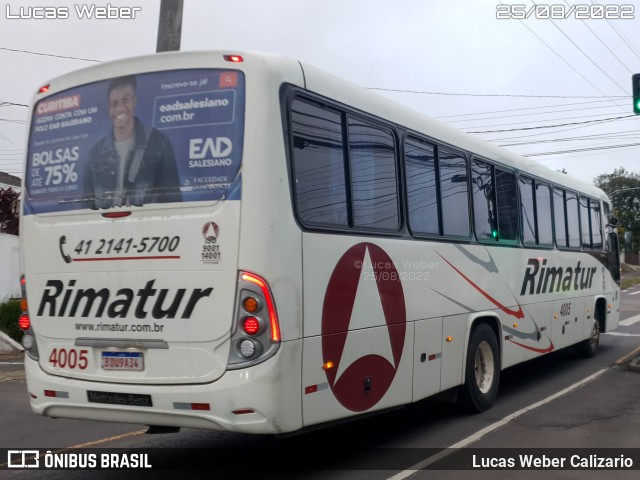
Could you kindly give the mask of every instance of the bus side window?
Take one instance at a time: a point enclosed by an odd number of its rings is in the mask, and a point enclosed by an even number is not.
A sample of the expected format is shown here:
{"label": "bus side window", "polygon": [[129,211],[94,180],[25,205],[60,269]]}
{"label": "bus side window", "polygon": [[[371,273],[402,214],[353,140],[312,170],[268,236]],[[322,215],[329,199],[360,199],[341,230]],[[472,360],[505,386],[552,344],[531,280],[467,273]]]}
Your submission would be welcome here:
{"label": "bus side window", "polygon": [[442,227],[443,235],[455,236],[469,238],[469,211],[468,188],[467,161],[465,157],[451,150],[438,146],[438,158],[440,189],[440,198],[442,209]]}
{"label": "bus side window", "polygon": [[568,247],[573,248],[580,248],[581,242],[579,221],[578,198],[576,194],[567,191],[565,204],[566,206],[566,214],[568,238]]}
{"label": "bus side window", "polygon": [[495,168],[496,190],[496,197],[498,220],[498,240],[504,240],[515,241],[517,238],[517,212],[515,175],[511,172],[505,171]]}
{"label": "bus side window", "polygon": [[565,199],[565,191],[554,187],[553,192],[554,218],[555,222],[555,237],[557,248],[564,248],[568,247],[567,226],[566,220]]}
{"label": "bus side window", "polygon": [[589,199],[581,196],[580,199],[580,214],[582,241],[582,245],[584,249],[589,250],[592,248],[591,233],[590,221],[589,208]]}
{"label": "bus side window", "polygon": [[592,246],[594,250],[602,250],[603,243],[602,232],[602,218],[600,206],[600,202],[598,200],[590,199],[590,212],[591,222],[592,242]]}
{"label": "bus side window", "polygon": [[537,233],[533,189],[533,180],[520,175],[519,180],[520,184],[519,189],[520,193],[522,222],[522,236],[524,244],[535,244],[537,241]]}
{"label": "bus side window", "polygon": [[474,222],[476,235],[479,240],[498,240],[498,229],[493,178],[493,166],[477,161],[472,161],[472,185],[474,212]]}
{"label": "bus side window", "polygon": [[435,146],[412,140],[406,140],[404,150],[404,157],[406,176],[408,211],[409,225],[412,232],[417,233],[438,235],[441,233],[438,218],[438,201],[435,156]]}
{"label": "bus side window", "polygon": [[548,184],[539,183],[536,180],[535,185],[536,209],[536,222],[538,229],[538,244],[550,246],[553,245],[551,203],[551,192]]}
{"label": "bus side window", "polygon": [[345,175],[345,154],[343,142],[342,115],[295,99],[291,107],[291,130],[293,138],[293,153],[295,184],[295,197],[297,210],[303,224],[348,227],[347,197]]}
{"label": "bus side window", "polygon": [[353,203],[353,223],[355,227],[375,228],[387,230],[397,230],[399,226],[398,187],[396,166],[395,143],[391,131],[366,123],[358,119],[349,118],[348,125],[350,167],[351,171],[351,188]]}

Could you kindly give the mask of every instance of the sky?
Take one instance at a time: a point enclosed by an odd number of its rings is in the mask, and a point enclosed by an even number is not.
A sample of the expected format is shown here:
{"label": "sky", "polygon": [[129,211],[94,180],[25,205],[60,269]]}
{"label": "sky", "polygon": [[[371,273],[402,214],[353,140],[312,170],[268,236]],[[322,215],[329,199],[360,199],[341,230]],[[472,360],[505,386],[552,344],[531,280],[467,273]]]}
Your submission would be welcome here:
{"label": "sky", "polygon": [[[632,114],[631,75],[640,71],[640,0],[625,0],[618,4],[584,0],[574,6],[573,0],[554,0],[536,5],[530,0],[396,0],[392,2],[376,0],[185,0],[181,50],[210,50],[215,49],[272,52],[299,59],[448,124],[589,183],[599,175],[613,172],[618,167],[640,173],[640,117]],[[5,0],[0,3],[0,170],[22,177],[29,106],[37,89],[53,77],[105,61],[154,53],[156,45],[160,0],[110,0],[106,2]],[[135,19],[79,19],[75,7],[107,6],[139,7]],[[42,5],[68,11],[67,19],[10,18],[31,15]]]}

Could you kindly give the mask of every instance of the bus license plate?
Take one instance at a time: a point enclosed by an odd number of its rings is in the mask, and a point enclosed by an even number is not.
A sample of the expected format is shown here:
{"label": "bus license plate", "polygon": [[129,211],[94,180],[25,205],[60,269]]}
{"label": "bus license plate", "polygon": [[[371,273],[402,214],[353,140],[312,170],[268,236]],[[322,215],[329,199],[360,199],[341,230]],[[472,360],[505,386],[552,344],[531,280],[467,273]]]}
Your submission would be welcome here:
{"label": "bus license plate", "polygon": [[102,352],[102,368],[106,370],[125,370],[140,371],[144,370],[144,361],[142,352]]}

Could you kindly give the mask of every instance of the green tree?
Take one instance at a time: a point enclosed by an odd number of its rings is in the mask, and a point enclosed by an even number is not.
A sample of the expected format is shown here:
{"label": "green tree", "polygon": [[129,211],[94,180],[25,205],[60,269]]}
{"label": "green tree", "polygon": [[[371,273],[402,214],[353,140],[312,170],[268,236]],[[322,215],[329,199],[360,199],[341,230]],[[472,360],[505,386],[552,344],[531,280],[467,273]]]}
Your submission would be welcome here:
{"label": "green tree", "polygon": [[0,188],[0,233],[19,235],[19,198],[20,194],[9,187],[8,189],[4,189]]}
{"label": "green tree", "polygon": [[632,232],[633,244],[633,253],[638,253],[640,246],[640,174],[627,171],[624,167],[616,168],[612,174],[602,174],[594,179],[594,184],[606,192],[613,204],[614,214],[618,221],[618,230],[621,240],[621,246],[624,245],[623,236],[624,232],[628,231]]}

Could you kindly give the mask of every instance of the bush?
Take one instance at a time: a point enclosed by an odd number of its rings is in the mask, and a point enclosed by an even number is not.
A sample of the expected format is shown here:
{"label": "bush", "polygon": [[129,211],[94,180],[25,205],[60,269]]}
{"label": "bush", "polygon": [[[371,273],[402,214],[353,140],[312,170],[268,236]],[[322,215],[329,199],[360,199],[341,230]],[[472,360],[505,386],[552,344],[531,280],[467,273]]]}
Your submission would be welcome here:
{"label": "bush", "polygon": [[9,300],[4,303],[0,304],[0,330],[7,334],[16,341],[20,342],[22,335],[22,331],[18,324],[19,317],[21,313],[20,303],[20,299],[12,299],[14,300]]}
{"label": "bush", "polygon": [[0,188],[0,233],[5,233],[15,235],[19,235],[19,198],[20,194],[10,188],[6,189]]}

